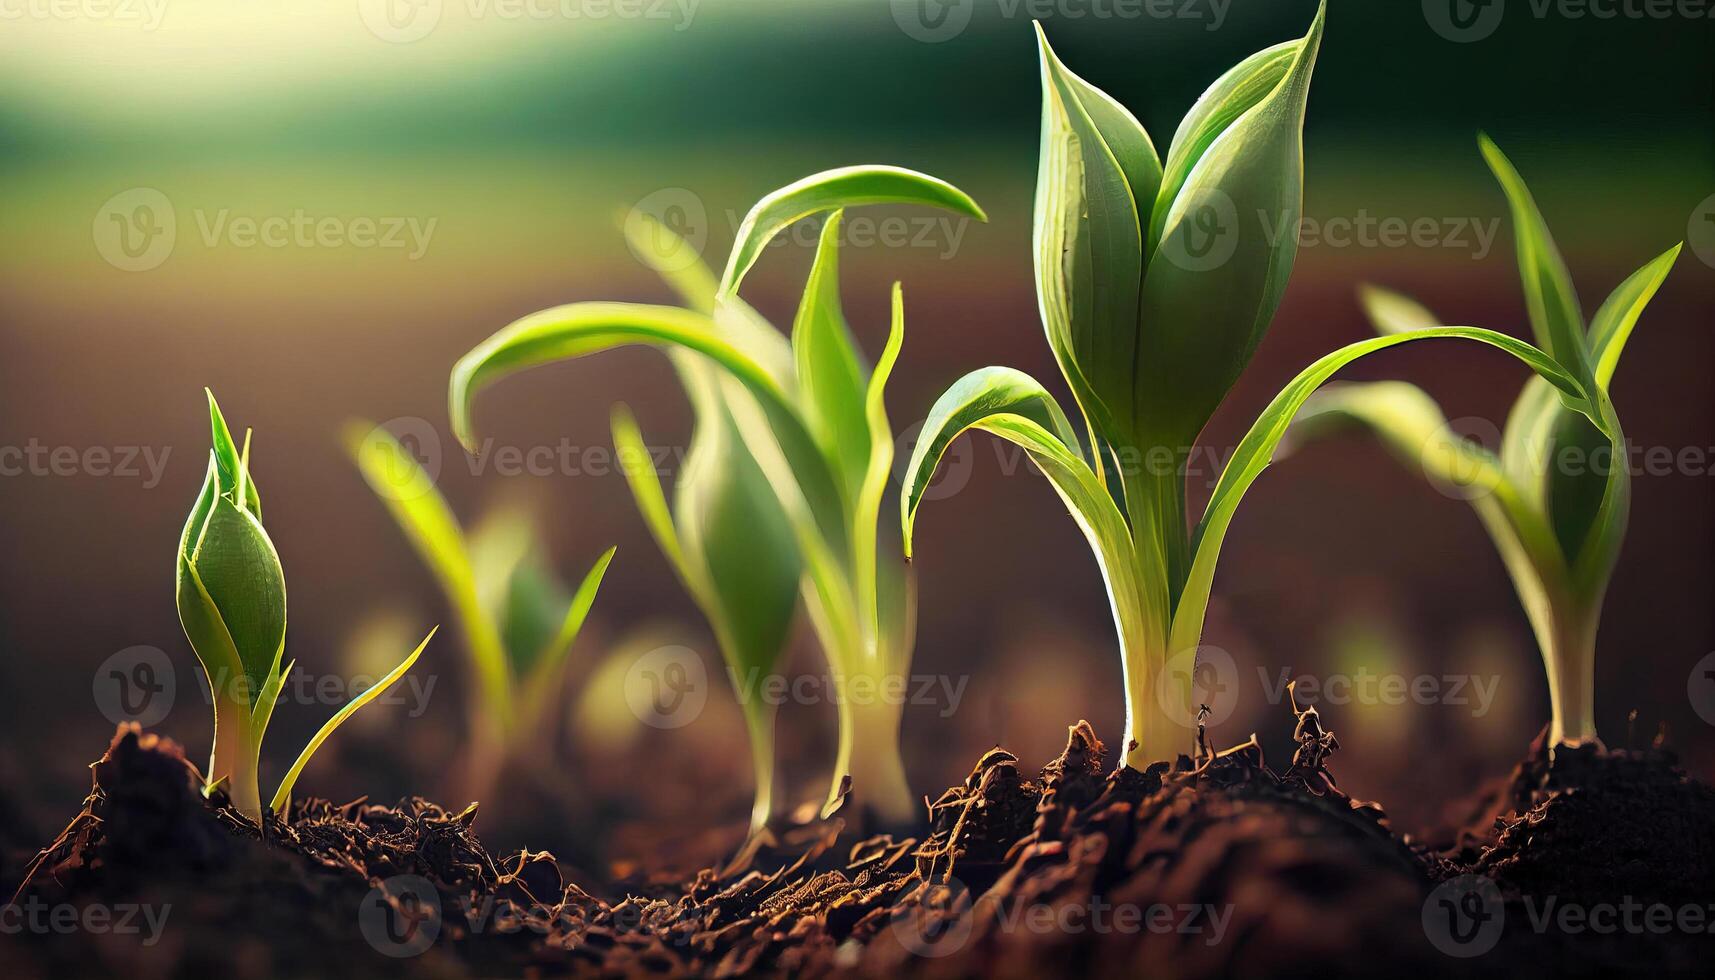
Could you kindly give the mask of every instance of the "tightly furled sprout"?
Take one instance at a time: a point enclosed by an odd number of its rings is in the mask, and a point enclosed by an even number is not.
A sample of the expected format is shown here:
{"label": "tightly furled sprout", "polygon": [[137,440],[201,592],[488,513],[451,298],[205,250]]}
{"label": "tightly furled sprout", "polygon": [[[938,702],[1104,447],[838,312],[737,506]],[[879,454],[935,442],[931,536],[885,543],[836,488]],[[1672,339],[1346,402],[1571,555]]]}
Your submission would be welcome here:
{"label": "tightly furled sprout", "polygon": [[512,510],[497,511],[467,536],[432,478],[388,430],[360,421],[348,425],[344,441],[349,455],[433,575],[457,618],[474,679],[467,707],[472,741],[467,762],[468,791],[482,799],[504,760],[532,742],[562,688],[568,655],[589,613],[616,549],[610,547],[595,563],[568,599],[533,549],[535,529],[527,514]]}
{"label": "tightly furled sprout", "polygon": [[[841,311],[837,278],[837,240],[842,208],[862,204],[922,204],[982,219],[982,211],[966,194],[938,179],[895,167],[859,165],[814,175],[767,195],[747,214],[721,280],[694,268],[689,248],[678,242],[670,252],[675,285],[692,309],[613,303],[578,303],[546,310],[514,322],[465,355],[451,373],[449,399],[456,433],[471,448],[470,402],[478,390],[515,371],[620,346],[643,343],[672,351],[699,407],[700,471],[682,476],[678,510],[672,517],[644,465],[628,416],[616,416],[616,434],[634,490],[654,532],[717,629],[747,712],[758,718],[757,692],[744,690],[749,674],[777,659],[783,577],[789,561],[802,569],[795,579],[839,691],[888,689],[909,671],[914,633],[914,593],[908,574],[898,561],[879,561],[880,509],[892,462],[893,438],[883,403],[884,388],[902,341],[902,298],[895,283],[889,340],[873,371],[866,368]],[[838,697],[839,748],[826,810],[838,805],[848,788],[883,820],[903,823],[915,810],[898,751],[899,699]],[[741,280],[776,234],[800,219],[830,211],[789,342],[736,295]],[[756,505],[761,524],[749,527],[733,500],[765,487],[773,502]],[[735,567],[774,584],[752,596],[744,581],[720,582]],[[741,550],[768,548],[768,569],[745,568]],[[753,616],[755,643],[744,640],[731,625],[741,614]],[[753,719],[753,739],[769,738]],[[791,558],[782,550],[787,540],[797,551]]]}
{"label": "tightly furled sprout", "polygon": [[[1494,541],[1537,637],[1548,680],[1551,704],[1550,745],[1596,741],[1594,714],[1594,656],[1602,602],[1622,544],[1629,511],[1629,472],[1617,419],[1605,434],[1583,415],[1567,408],[1544,380],[1532,378],[1510,411],[1498,453],[1466,440],[1452,430],[1438,404],[1424,390],[1403,381],[1332,386],[1307,403],[1298,425],[1312,433],[1342,419],[1362,424],[1428,475],[1462,488]],[[1589,378],[1605,399],[1621,353],[1643,311],[1668,274],[1682,246],[1676,245],[1619,284],[1586,325],[1566,267],[1527,187],[1502,152],[1484,136],[1480,148],[1507,196],[1517,230],[1518,258],[1534,335],[1572,375]],[[1379,333],[1395,334],[1435,327],[1440,321],[1416,301],[1368,286],[1362,292],[1364,306]],[[1568,467],[1571,452],[1580,464]]]}
{"label": "tightly furled sprout", "polygon": [[[283,572],[276,550],[262,524],[260,498],[249,468],[250,434],[247,430],[242,450],[237,447],[211,391],[207,394],[213,441],[207,475],[180,538],[176,569],[177,603],[181,623],[208,680],[215,718],[215,738],[204,792],[224,784],[235,808],[258,825],[263,820],[257,770],[263,737],[292,663],[281,666],[286,637],[286,596]],[[378,682],[342,707],[313,737],[284,776],[269,806],[284,815],[296,780],[316,750],[355,711],[384,692],[408,670],[434,635],[433,629],[416,650]]]}
{"label": "tightly furled sprout", "polygon": [[1140,123],[1119,103],[1064,68],[1039,32],[1044,107],[1034,235],[1039,308],[1050,345],[1081,413],[1087,449],[1063,410],[1037,381],[1011,368],[989,367],[960,378],[933,406],[907,471],[900,509],[908,555],[916,510],[942,456],[955,438],[973,427],[1018,444],[1052,483],[1092,546],[1103,573],[1120,639],[1127,709],[1125,763],[1138,769],[1180,750],[1189,729],[1157,702],[1169,659],[1194,655],[1201,638],[1220,548],[1242,495],[1266,468],[1303,401],[1344,365],[1378,349],[1421,338],[1454,337],[1479,341],[1512,353],[1549,381],[1568,405],[1613,434],[1601,391],[1536,348],[1503,334],[1472,327],[1440,327],[1356,342],[1313,362],[1279,393],[1240,441],[1195,528],[1188,523],[1184,466],[1204,425],[1248,362],[1281,300],[1296,254],[1297,236],[1269,230],[1298,227],[1302,206],[1302,126],[1311,73],[1323,33],[1325,4],[1306,37],[1269,48],[1244,60],[1210,86],[1181,123],[1164,163]]}

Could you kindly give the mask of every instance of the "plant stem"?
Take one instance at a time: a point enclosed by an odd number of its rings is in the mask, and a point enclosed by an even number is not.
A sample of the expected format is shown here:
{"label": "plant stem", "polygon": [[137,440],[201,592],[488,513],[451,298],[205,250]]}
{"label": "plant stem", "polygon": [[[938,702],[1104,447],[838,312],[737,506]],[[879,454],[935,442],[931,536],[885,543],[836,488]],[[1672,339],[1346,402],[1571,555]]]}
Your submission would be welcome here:
{"label": "plant stem", "polygon": [[1550,745],[1577,744],[1597,740],[1593,699],[1595,647],[1597,614],[1585,614],[1580,611],[1569,620],[1556,615],[1553,629],[1542,645],[1551,701]]}
{"label": "plant stem", "polygon": [[755,784],[755,794],[749,830],[753,836],[764,829],[772,817],[775,777],[774,729],[777,711],[774,705],[757,699],[746,699],[742,705],[749,735]]}
{"label": "plant stem", "polygon": [[849,675],[841,686],[838,702],[839,750],[828,800],[829,807],[838,801],[846,777],[850,775],[852,796],[858,801],[861,813],[872,814],[884,824],[897,826],[910,823],[917,815],[898,749],[900,724],[903,705],[889,694],[884,678],[863,674],[872,687],[854,699]]}

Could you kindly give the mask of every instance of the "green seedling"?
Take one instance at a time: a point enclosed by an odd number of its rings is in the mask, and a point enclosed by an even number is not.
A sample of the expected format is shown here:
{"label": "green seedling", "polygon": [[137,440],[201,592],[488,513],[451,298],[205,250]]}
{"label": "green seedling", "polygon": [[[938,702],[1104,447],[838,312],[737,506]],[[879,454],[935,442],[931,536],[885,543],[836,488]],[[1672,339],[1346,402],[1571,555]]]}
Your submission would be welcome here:
{"label": "green seedling", "polygon": [[487,517],[467,535],[431,477],[408,450],[385,428],[355,421],[345,428],[346,451],[432,574],[451,607],[464,638],[464,646],[475,681],[467,707],[473,742],[467,759],[471,791],[480,798],[504,760],[533,743],[546,713],[554,709],[563,686],[568,655],[588,616],[616,549],[607,549],[568,597],[536,548],[537,530],[526,511],[503,507]]}
{"label": "green seedling", "polygon": [[[862,165],[817,174],[767,195],[748,213],[721,279],[696,266],[689,248],[647,220],[632,230],[670,244],[649,248],[691,308],[584,302],[545,310],[512,323],[464,356],[451,373],[449,400],[455,430],[467,448],[473,446],[469,407],[477,390],[525,368],[634,343],[671,350],[698,408],[698,470],[681,475],[676,511],[670,512],[646,465],[634,425],[621,412],[614,429],[634,491],[653,531],[717,629],[748,714],[760,713],[746,681],[777,661],[787,569],[802,569],[795,578],[839,692],[868,692],[837,697],[839,745],[827,810],[837,806],[849,788],[884,821],[908,821],[915,810],[898,753],[901,699],[875,694],[895,689],[909,669],[914,635],[914,588],[898,561],[879,562],[879,513],[892,462],[893,440],[882,397],[903,337],[903,295],[894,284],[890,337],[873,370],[865,366],[840,308],[836,245],[843,207],[864,204],[927,204],[981,219],[984,214],[966,194],[940,180],[900,168]],[[789,341],[736,295],[743,278],[775,235],[799,219],[829,213]],[[754,645],[739,634],[740,616],[756,625]],[[759,552],[769,555],[763,567],[747,567]]]}
{"label": "green seedling", "polygon": [[[286,631],[286,593],[282,567],[273,544],[262,524],[260,498],[249,468],[250,434],[247,430],[242,451],[236,445],[211,391],[208,396],[213,446],[204,483],[184,529],[177,553],[177,604],[182,626],[206,675],[212,695],[216,733],[204,792],[225,785],[235,809],[259,825],[262,818],[258,771],[262,740],[293,663],[282,666]],[[409,669],[434,635],[433,630],[401,664],[344,706],[315,734],[283,777],[269,806],[278,814],[285,814],[294,784],[316,750],[351,714],[383,693]]]}
{"label": "green seedling", "polygon": [[1086,535],[1102,569],[1120,639],[1127,709],[1125,764],[1138,768],[1179,749],[1195,720],[1167,707],[1187,700],[1165,684],[1193,675],[1219,552],[1240,499],[1269,463],[1303,401],[1341,367],[1373,351],[1414,339],[1448,336],[1480,341],[1508,351],[1548,378],[1568,404],[1611,432],[1601,392],[1539,349],[1505,335],[1474,327],[1440,327],[1360,341],[1325,356],[1301,372],[1267,407],[1236,448],[1196,526],[1188,522],[1184,466],[1204,425],[1248,362],[1280,302],[1295,258],[1302,203],[1302,125],[1310,79],[1323,31],[1324,8],[1304,38],[1262,50],[1220,77],[1185,116],[1163,163],[1144,128],[1118,102],[1065,69],[1039,32],[1044,108],[1034,230],[1039,308],[1050,344],[1082,416],[1088,447],[1052,396],[1030,376],[1004,366],[981,369],[957,381],[932,407],[907,472],[900,506],[908,556],[916,512],[940,459],[955,438],[973,427],[1018,444],[1051,482]]}
{"label": "green seedling", "polygon": [[[1537,637],[1548,680],[1551,704],[1550,745],[1595,741],[1594,657],[1601,607],[1622,544],[1629,511],[1629,474],[1617,421],[1606,433],[1563,403],[1546,381],[1534,377],[1526,385],[1509,413],[1498,454],[1453,432],[1438,404],[1424,390],[1403,381],[1329,386],[1307,404],[1297,424],[1312,433],[1340,422],[1359,423],[1444,486],[1469,499],[1499,551]],[[1528,189],[1506,157],[1485,136],[1480,145],[1506,196],[1517,228],[1518,256],[1534,332],[1570,373],[1590,375],[1605,401],[1621,354],[1641,314],[1666,277],[1681,250],[1678,244],[1620,283],[1586,326],[1566,267]],[[1359,295],[1378,333],[1397,334],[1435,327],[1441,321],[1414,300],[1376,287],[1365,287]]]}

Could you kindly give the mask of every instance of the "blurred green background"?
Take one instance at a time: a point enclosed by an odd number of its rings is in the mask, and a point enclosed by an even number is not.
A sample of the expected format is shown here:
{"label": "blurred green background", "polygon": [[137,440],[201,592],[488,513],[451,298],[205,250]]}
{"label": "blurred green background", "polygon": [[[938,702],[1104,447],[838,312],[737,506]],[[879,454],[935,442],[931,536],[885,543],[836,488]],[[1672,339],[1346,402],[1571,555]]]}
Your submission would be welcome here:
{"label": "blurred green background", "polygon": [[[315,674],[347,672],[379,615],[414,625],[448,618],[430,581],[338,448],[346,418],[421,419],[438,432],[442,488],[468,518],[500,496],[535,500],[556,566],[569,577],[614,542],[620,552],[578,656],[591,665],[642,624],[681,623],[717,664],[700,622],[647,537],[617,473],[473,473],[446,432],[445,375],[455,357],[514,317],[551,303],[588,299],[666,300],[616,230],[628,208],[667,201],[718,266],[748,205],[771,188],[832,165],[887,161],[957,182],[989,210],[988,225],[924,225],[912,211],[876,212],[923,235],[897,247],[851,242],[845,281],[852,324],[872,354],[880,348],[887,282],[905,282],[908,337],[888,408],[903,431],[953,377],[988,362],[1021,366],[1061,389],[1035,314],[1028,242],[1039,107],[1032,15],[1070,66],[1132,108],[1164,151],[1179,117],[1207,84],[1245,54],[1304,32],[1312,0],[1056,1],[843,0],[246,2],[139,0],[132,5],[10,6],[0,31],[0,446],[144,446],[171,453],[160,480],[84,474],[0,476],[0,773],[8,838],[22,841],[71,813],[108,726],[89,694],[97,664],[134,643],[162,647],[183,679],[196,669],[174,617],[169,561],[207,447],[200,386],[213,387],[234,423],[256,428],[255,466],[292,594],[291,647]],[[1451,320],[1526,332],[1502,200],[1475,149],[1479,129],[1496,137],[1532,184],[1590,310],[1635,267],[1690,235],[1688,248],[1631,344],[1614,393],[1629,436],[1642,447],[1715,447],[1710,310],[1715,308],[1715,19],[1569,16],[1555,4],[1333,0],[1306,127],[1306,214],[1325,235],[1303,245],[1293,288],[1256,360],[1205,436],[1222,456],[1278,386],[1316,355],[1366,333],[1351,295],[1362,279],[1410,290]],[[1325,708],[1346,749],[1333,763],[1346,790],[1385,803],[1407,827],[1434,824],[1450,799],[1505,771],[1546,718],[1546,688],[1522,612],[1476,518],[1371,445],[1351,440],[1308,448],[1263,479],[1243,508],[1224,556],[1207,640],[1233,652],[1243,688],[1216,741],[1238,742],[1255,729],[1283,766],[1292,719],[1264,697],[1256,671],[1475,674],[1499,682],[1490,711],[1448,704]],[[920,520],[918,672],[969,680],[958,710],[908,708],[906,733],[913,786],[933,796],[995,741],[1044,762],[1079,716],[1117,737],[1121,714],[1111,623],[1093,560],[1046,484],[979,442],[957,499],[928,504]],[[1636,707],[1640,742],[1665,722],[1696,770],[1715,766],[1715,732],[1698,714],[1687,672],[1715,646],[1713,478],[1708,469],[1638,478],[1632,527],[1602,630],[1597,709],[1603,732],[1620,743]],[[535,373],[484,397],[478,418],[500,445],[606,447],[608,405],[627,400],[657,443],[683,445],[688,414],[660,356],[631,350]],[[462,660],[448,632],[423,660],[445,686],[423,720],[378,714],[304,777],[305,790],[335,797],[420,791],[459,741]],[[1501,420],[1524,377],[1498,354],[1444,345],[1377,357],[1352,375],[1411,377],[1443,397],[1450,416]],[[746,766],[728,711],[649,742],[652,765],[731,784],[734,815],[743,813]],[[746,288],[763,311],[787,319],[811,253],[802,237],[770,252]],[[581,762],[574,744],[545,747],[547,764],[617,799],[629,791],[613,755]],[[786,753],[806,766],[825,764],[831,722],[825,706],[788,711]],[[282,710],[265,766],[274,771],[332,707]],[[202,703],[187,685],[161,729],[206,752]],[[1428,221],[1435,234],[1414,244],[1340,237],[1339,228]],[[299,221],[276,245],[246,237],[247,220]],[[670,796],[618,809],[670,815],[699,802]],[[792,792],[812,796],[818,776],[800,771]],[[1462,35],[1448,12],[1479,17]]]}

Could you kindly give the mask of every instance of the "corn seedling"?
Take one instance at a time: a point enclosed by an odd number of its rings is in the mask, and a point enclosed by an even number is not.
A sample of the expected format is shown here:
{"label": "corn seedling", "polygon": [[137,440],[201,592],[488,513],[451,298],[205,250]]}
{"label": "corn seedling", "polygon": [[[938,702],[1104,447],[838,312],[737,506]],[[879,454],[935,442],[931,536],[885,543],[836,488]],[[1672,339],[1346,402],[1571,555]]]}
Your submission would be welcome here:
{"label": "corn seedling", "polygon": [[532,740],[563,687],[568,655],[589,613],[616,550],[610,548],[598,559],[569,598],[536,549],[537,530],[527,513],[517,509],[499,508],[467,535],[433,481],[411,453],[387,429],[355,421],[346,429],[345,447],[373,491],[393,517],[445,595],[463,634],[465,650],[475,679],[468,707],[473,742],[468,761],[470,789],[478,798],[504,759]]}
{"label": "corn seedling", "polygon": [[[982,219],[983,213],[966,194],[935,178],[893,167],[860,166],[819,173],[767,195],[748,213],[720,280],[696,265],[683,242],[649,248],[691,308],[584,302],[545,310],[512,323],[469,352],[452,371],[449,396],[455,432],[471,448],[470,404],[477,391],[517,370],[634,343],[669,349],[698,408],[698,451],[680,480],[676,510],[670,512],[641,451],[641,438],[624,412],[615,417],[615,435],[634,491],[653,531],[715,627],[751,718],[763,710],[743,687],[759,668],[772,669],[783,632],[787,572],[791,567],[840,692],[867,683],[873,691],[908,673],[914,633],[912,585],[898,562],[878,562],[879,513],[892,462],[893,438],[883,403],[884,388],[903,338],[902,294],[894,284],[890,337],[873,371],[865,367],[840,308],[836,245],[843,207],[864,204],[922,204]],[[837,806],[849,787],[884,820],[904,821],[914,810],[897,747],[901,707],[896,699],[838,697],[839,748],[827,808]],[[829,212],[789,342],[736,295],[742,279],[774,236],[797,220]],[[665,235],[665,228],[645,221],[632,234]],[[771,739],[753,719],[754,736],[772,756]]]}
{"label": "corn seedling", "polygon": [[[282,666],[286,632],[286,592],[281,562],[262,523],[260,497],[249,469],[250,434],[247,430],[242,450],[235,443],[211,391],[208,395],[213,447],[205,480],[182,533],[176,564],[177,605],[182,626],[206,675],[212,695],[215,731],[205,793],[224,784],[235,808],[259,825],[262,818],[258,773],[262,740],[293,663]],[[433,630],[404,661],[369,688],[346,704],[314,735],[282,779],[270,805],[277,814],[285,814],[295,782],[317,749],[344,721],[404,675],[434,635]]]}
{"label": "corn seedling", "polygon": [[[1532,377],[1512,407],[1497,453],[1454,433],[1433,397],[1414,385],[1395,381],[1331,386],[1308,403],[1298,424],[1313,432],[1344,420],[1367,427],[1393,449],[1433,478],[1469,499],[1500,553],[1536,635],[1547,674],[1551,704],[1550,745],[1594,741],[1594,656],[1601,607],[1623,540],[1629,509],[1629,476],[1622,437],[1616,422],[1606,434],[1583,415],[1566,407],[1546,381]],[[1557,353],[1570,373],[1590,373],[1604,400],[1621,354],[1641,314],[1666,277],[1681,249],[1677,245],[1626,279],[1609,296],[1586,326],[1566,267],[1525,184],[1500,150],[1485,137],[1481,149],[1505,192],[1517,228],[1518,252],[1532,325],[1539,342]],[[1432,328],[1441,321],[1415,301],[1373,286],[1361,290],[1363,304],[1378,333],[1394,334]]]}
{"label": "corn seedling", "polygon": [[932,407],[907,472],[900,507],[908,556],[916,511],[940,458],[955,438],[973,427],[1018,444],[1051,482],[1093,547],[1103,573],[1120,641],[1127,708],[1127,764],[1140,769],[1187,737],[1192,722],[1161,704],[1167,664],[1197,655],[1219,552],[1240,499],[1269,463],[1303,401],[1341,367],[1373,351],[1423,337],[1459,337],[1508,350],[1549,380],[1570,406],[1609,426],[1596,386],[1528,343],[1478,327],[1440,327],[1360,341],[1314,361],[1278,394],[1238,444],[1195,528],[1188,521],[1183,467],[1202,429],[1254,352],[1282,297],[1296,254],[1296,236],[1267,230],[1298,227],[1302,205],[1302,125],[1311,74],[1322,36],[1325,7],[1304,38],[1264,49],[1221,76],[1182,120],[1164,163],[1143,127],[1123,106],[1061,65],[1038,28],[1044,104],[1034,231],[1038,302],[1048,339],[1090,435],[1087,449],[1065,413],[1038,382],[1013,368],[989,367],[960,378]]}

